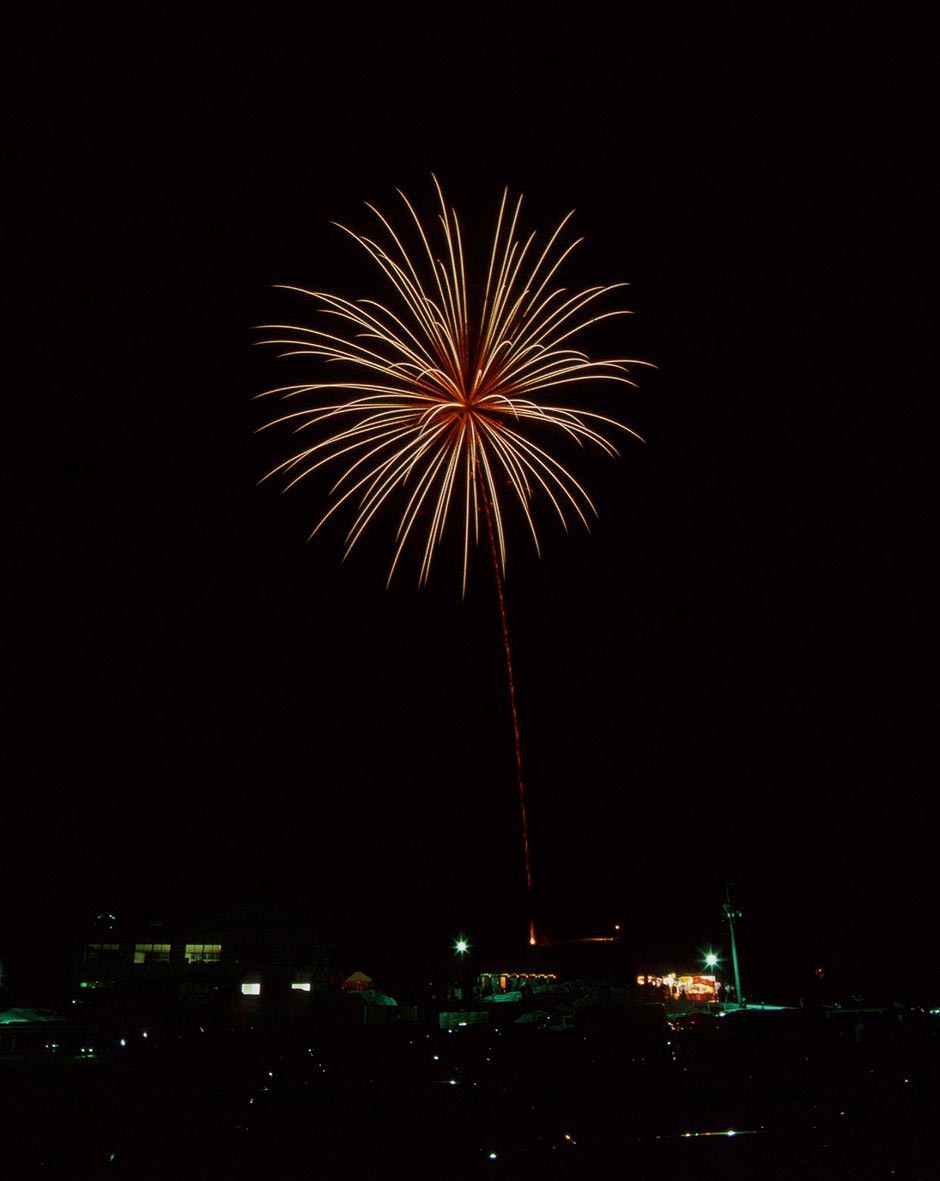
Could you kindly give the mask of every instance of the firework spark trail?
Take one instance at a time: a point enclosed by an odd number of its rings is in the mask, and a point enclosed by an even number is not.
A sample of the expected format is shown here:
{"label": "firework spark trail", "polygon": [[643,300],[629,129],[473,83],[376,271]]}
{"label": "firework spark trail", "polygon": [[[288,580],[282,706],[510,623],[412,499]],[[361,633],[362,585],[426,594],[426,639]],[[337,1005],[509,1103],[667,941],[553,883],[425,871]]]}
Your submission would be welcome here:
{"label": "firework spark trail", "polygon": [[496,585],[506,663],[513,728],[518,793],[527,890],[529,903],[529,942],[533,947],[537,942],[534,912],[534,895],[525,793],[522,765],[520,731],[503,584],[489,500],[484,487],[482,498]]}

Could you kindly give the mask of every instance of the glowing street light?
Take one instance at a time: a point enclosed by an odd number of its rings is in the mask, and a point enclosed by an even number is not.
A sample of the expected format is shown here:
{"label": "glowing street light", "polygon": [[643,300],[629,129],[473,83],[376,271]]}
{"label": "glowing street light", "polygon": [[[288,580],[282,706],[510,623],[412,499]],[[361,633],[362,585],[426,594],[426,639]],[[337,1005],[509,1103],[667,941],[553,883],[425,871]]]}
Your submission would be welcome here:
{"label": "glowing street light", "polygon": [[715,952],[710,952],[705,955],[704,960],[706,966],[712,969],[716,968],[719,962],[719,957]]}
{"label": "glowing street light", "polygon": [[461,934],[455,940],[453,948],[456,959],[455,971],[456,981],[456,990],[455,995],[457,999],[462,999],[466,966],[466,956],[470,949],[470,944],[467,938]]}

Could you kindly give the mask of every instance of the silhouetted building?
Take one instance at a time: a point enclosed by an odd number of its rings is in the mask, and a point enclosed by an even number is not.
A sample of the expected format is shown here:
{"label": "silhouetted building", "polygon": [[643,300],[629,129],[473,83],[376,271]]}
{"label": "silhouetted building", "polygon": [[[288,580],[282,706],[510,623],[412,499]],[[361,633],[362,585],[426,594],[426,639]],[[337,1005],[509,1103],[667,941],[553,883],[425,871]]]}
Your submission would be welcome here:
{"label": "silhouetted building", "polygon": [[327,990],[330,970],[330,949],[304,918],[263,903],[250,903],[229,909],[208,919],[168,923],[120,921],[111,915],[101,916],[84,937],[72,968],[75,997],[119,1011],[140,1010],[154,1012],[204,1007],[232,1014],[259,1013],[288,1015],[303,1011],[305,999]]}

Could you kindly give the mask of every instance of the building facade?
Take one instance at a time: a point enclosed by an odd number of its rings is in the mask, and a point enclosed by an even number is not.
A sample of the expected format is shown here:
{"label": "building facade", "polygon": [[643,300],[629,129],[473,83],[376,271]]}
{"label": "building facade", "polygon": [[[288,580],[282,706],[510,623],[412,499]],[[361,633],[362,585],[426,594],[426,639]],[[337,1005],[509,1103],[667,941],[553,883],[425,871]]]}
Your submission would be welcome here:
{"label": "building facade", "polygon": [[113,915],[101,915],[85,935],[73,961],[73,996],[79,1001],[125,1012],[139,1009],[154,1012],[204,1008],[231,1014],[259,1012],[288,1014],[302,1011],[305,1000],[327,990],[330,977],[330,949],[305,919],[264,905],[253,904],[229,910],[209,919],[189,922],[120,921]]}

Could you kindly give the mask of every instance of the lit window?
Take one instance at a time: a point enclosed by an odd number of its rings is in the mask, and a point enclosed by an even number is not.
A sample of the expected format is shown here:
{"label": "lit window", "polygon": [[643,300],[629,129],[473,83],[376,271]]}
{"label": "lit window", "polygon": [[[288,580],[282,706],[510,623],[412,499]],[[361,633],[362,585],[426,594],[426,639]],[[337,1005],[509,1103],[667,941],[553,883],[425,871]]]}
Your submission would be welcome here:
{"label": "lit window", "polygon": [[251,983],[247,982],[241,984],[241,991],[243,995],[249,995],[253,996],[260,995],[261,991],[261,987],[260,983]]}
{"label": "lit window", "polygon": [[221,958],[221,945],[213,943],[186,943],[185,948],[185,957],[188,963],[219,963]]}
{"label": "lit window", "polygon": [[142,964],[160,962],[168,962],[170,957],[170,944],[139,943],[135,945],[134,964]]}
{"label": "lit window", "polygon": [[310,982],[293,982],[291,985],[292,990],[310,992],[311,988]]}
{"label": "lit window", "polygon": [[119,950],[119,944],[115,943],[91,943],[86,946],[85,962],[103,959],[114,958]]}

